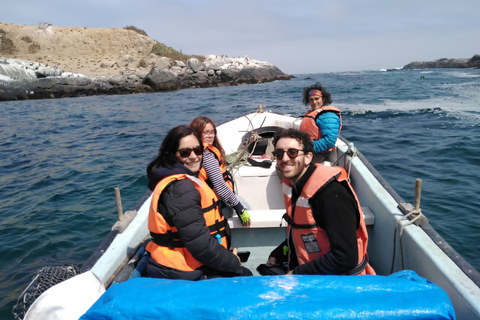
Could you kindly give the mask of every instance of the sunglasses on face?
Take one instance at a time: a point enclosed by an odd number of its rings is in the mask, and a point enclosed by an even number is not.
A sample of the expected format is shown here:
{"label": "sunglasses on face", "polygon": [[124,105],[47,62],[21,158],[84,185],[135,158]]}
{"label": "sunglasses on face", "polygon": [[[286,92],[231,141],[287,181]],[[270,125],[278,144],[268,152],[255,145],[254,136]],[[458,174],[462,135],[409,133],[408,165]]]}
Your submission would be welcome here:
{"label": "sunglasses on face", "polygon": [[277,149],[273,152],[273,156],[278,160],[282,160],[285,153],[285,151],[290,159],[295,159],[298,155],[300,151],[304,152],[304,150],[297,149],[293,148],[289,148],[288,150]]}
{"label": "sunglasses on face", "polygon": [[179,149],[177,150],[182,158],[186,158],[189,157],[192,151],[198,156],[202,155],[203,151],[202,147],[200,146],[196,146],[198,147],[190,148],[185,148]]}

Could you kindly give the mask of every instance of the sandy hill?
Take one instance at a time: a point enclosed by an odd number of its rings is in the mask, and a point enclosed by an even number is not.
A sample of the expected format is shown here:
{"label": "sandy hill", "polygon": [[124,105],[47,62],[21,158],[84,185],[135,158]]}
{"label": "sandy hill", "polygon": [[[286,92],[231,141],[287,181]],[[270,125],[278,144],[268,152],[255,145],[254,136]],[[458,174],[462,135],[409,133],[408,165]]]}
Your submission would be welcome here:
{"label": "sandy hill", "polygon": [[122,62],[124,67],[126,63],[130,62],[131,67],[138,70],[139,62],[149,56],[156,41],[149,37],[140,34],[132,30],[108,28],[58,27],[47,24],[33,26],[9,24],[0,22],[0,57],[11,58],[41,62],[50,66],[55,66],[64,71],[84,74],[93,77],[119,75]]}

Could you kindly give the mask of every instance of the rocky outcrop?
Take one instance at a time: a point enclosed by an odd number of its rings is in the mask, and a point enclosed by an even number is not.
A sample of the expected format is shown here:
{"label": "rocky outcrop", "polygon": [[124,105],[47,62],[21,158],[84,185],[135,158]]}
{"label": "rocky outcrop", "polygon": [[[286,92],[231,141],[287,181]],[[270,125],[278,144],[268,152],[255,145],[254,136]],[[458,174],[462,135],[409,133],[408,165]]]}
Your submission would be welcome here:
{"label": "rocky outcrop", "polygon": [[190,57],[161,44],[138,30],[110,28],[58,27],[48,23],[35,26],[17,25],[0,22],[0,100],[52,98],[69,97],[84,95],[132,93],[207,87],[259,83],[277,80],[292,79],[270,63],[254,60],[248,57],[238,58],[211,55],[182,61],[162,56],[158,52],[168,52],[177,59],[186,59]]}
{"label": "rocky outcrop", "polygon": [[[241,58],[230,58],[223,56],[219,57],[210,55],[203,62],[193,57],[186,62],[180,61],[175,61],[165,57],[149,57],[148,62],[152,66],[149,72],[144,75],[133,74],[120,76],[113,76],[93,78],[80,74],[65,72],[57,68],[34,62],[24,60],[0,58],[0,101],[11,100],[53,98],[73,97],[80,96],[106,94],[118,94],[152,92],[176,90],[184,88],[200,88],[260,83],[278,80],[290,80],[292,76],[285,74],[273,65],[267,62],[253,60],[247,57]],[[128,56],[123,62],[128,64]],[[103,62],[108,66],[113,62]]]}
{"label": "rocky outcrop", "polygon": [[137,76],[123,76],[101,77],[94,79],[84,75],[67,72],[35,62],[15,59],[0,59],[0,101],[13,100],[55,98],[72,97],[89,95],[134,93],[154,91],[148,86],[142,84],[142,79]]}
{"label": "rocky outcrop", "polygon": [[415,61],[408,64],[403,67],[403,69],[415,69],[438,68],[480,68],[480,55],[476,54],[472,58],[468,59],[469,58],[461,59],[449,59],[445,58],[439,59],[432,61]]}

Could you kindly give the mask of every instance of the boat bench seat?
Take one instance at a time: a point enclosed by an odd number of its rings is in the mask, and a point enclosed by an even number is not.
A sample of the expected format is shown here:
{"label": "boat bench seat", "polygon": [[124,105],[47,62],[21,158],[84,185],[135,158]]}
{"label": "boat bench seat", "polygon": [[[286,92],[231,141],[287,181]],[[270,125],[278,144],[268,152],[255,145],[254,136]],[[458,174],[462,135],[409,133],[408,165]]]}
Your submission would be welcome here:
{"label": "boat bench seat", "polygon": [[[252,223],[251,227],[255,228],[272,227],[278,227],[281,223],[283,214],[285,213],[283,195],[279,178],[276,171],[274,162],[270,168],[257,167],[248,165],[241,166],[235,173],[234,179],[240,194],[242,194],[242,200],[246,206],[251,217]],[[375,224],[375,216],[368,206],[362,207],[366,226]],[[241,227],[238,217],[229,221],[232,227]],[[287,225],[283,220],[282,226]]]}
{"label": "boat bench seat", "polygon": [[[277,227],[281,226],[286,227],[287,223],[281,217],[286,213],[286,209],[274,209],[272,210],[250,210],[249,213],[252,222],[250,228],[266,228]],[[364,220],[366,225],[374,225],[375,217],[372,211],[367,207],[361,207],[364,215]],[[231,228],[242,228],[240,221],[236,216],[231,218],[228,221]]]}
{"label": "boat bench seat", "polygon": [[[248,212],[250,216],[251,220],[251,224],[250,228],[272,228],[272,227],[276,228],[280,226],[280,223],[284,228],[287,225],[285,221],[282,221],[282,216],[286,213],[286,209],[274,209],[272,210],[249,210]],[[230,227],[235,228],[242,228],[240,221],[236,216],[228,220]]]}
{"label": "boat bench seat", "polygon": [[362,207],[362,209],[364,217],[365,224],[368,226],[370,225],[374,225],[375,221],[375,216],[372,211],[371,211],[369,207]]}

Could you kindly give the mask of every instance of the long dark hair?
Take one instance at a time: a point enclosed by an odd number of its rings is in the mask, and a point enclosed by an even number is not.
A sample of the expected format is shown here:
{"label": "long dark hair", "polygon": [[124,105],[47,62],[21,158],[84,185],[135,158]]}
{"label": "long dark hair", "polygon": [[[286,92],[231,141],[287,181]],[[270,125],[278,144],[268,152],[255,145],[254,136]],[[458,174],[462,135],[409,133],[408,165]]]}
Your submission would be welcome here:
{"label": "long dark hair", "polygon": [[331,96],[331,94],[324,88],[318,83],[315,84],[309,87],[304,88],[303,93],[303,102],[306,106],[309,105],[308,93],[312,90],[318,90],[322,92],[323,104],[324,105],[328,105],[332,103]]}
{"label": "long dark hair", "polygon": [[190,122],[190,126],[197,134],[200,138],[205,127],[208,123],[212,124],[215,133],[215,137],[213,142],[212,145],[220,151],[221,155],[221,163],[219,164],[225,164],[226,162],[225,152],[222,146],[217,137],[217,131],[215,123],[210,119],[207,117],[203,116],[199,116],[192,120],[191,124]]}
{"label": "long dark hair", "polygon": [[203,145],[201,140],[198,135],[193,129],[188,126],[184,125],[180,125],[170,130],[160,146],[158,156],[150,164],[147,169],[147,172],[149,172],[160,166],[169,168],[173,168],[175,164],[179,162],[175,155],[178,149],[180,140],[185,137],[193,134],[197,139],[201,147]]}

